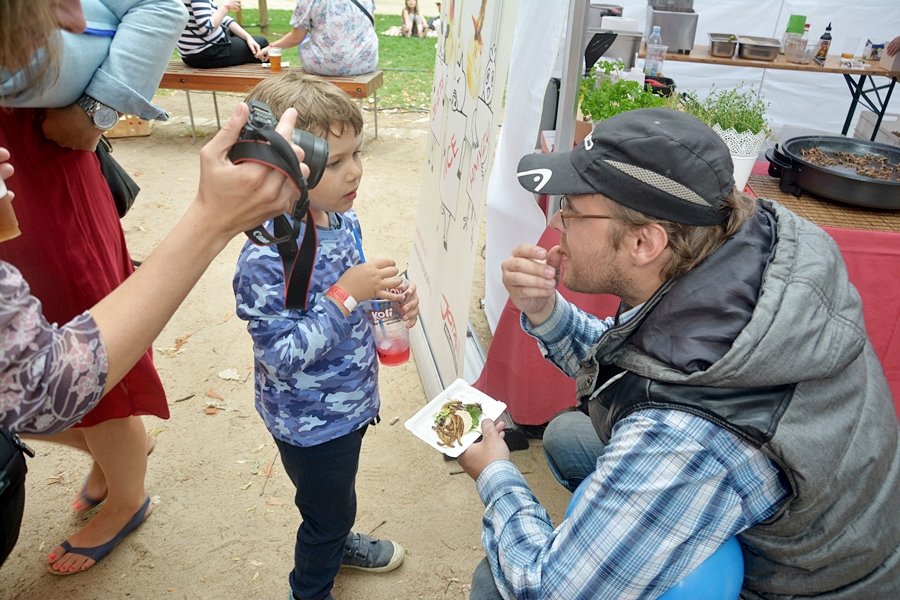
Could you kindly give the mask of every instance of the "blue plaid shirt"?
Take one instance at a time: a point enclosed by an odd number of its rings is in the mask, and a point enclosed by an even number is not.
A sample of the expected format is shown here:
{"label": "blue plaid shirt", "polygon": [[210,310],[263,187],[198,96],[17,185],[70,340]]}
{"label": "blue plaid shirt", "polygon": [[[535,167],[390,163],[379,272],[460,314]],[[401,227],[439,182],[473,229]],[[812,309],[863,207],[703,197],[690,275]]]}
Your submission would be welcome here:
{"label": "blue plaid shirt", "polygon": [[[559,598],[587,600],[658,597],[688,574],[729,538],[775,515],[790,493],[780,479],[778,467],[758,449],[705,419],[680,411],[652,409],[635,412],[618,422],[581,498],[568,518],[555,528],[519,471],[508,461],[495,461],[482,472],[476,486],[485,506],[483,542],[499,589],[505,598]],[[523,316],[523,327],[540,340],[547,357],[571,376],[599,336],[614,323],[612,318],[602,320],[583,312],[559,297],[553,315],[538,327],[530,328]],[[621,316],[626,321],[637,309]]]}

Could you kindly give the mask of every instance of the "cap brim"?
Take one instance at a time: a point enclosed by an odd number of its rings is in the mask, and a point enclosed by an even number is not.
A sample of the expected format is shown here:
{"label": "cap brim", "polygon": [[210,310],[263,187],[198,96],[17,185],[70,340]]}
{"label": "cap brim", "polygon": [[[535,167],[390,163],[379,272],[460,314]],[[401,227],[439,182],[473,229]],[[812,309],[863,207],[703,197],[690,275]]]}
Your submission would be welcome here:
{"label": "cap brim", "polygon": [[571,161],[571,152],[541,154],[537,153],[524,156],[519,162],[517,170],[517,176],[520,184],[526,189],[535,193],[554,195],[573,194],[589,194],[597,192],[578,174]]}

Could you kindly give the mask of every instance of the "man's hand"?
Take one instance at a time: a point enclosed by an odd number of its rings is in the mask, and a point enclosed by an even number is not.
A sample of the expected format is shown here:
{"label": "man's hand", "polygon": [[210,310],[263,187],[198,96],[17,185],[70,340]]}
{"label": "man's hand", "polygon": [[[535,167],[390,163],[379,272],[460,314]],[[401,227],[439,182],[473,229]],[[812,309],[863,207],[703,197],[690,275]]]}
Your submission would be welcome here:
{"label": "man's hand", "polygon": [[500,460],[509,460],[510,456],[509,449],[504,440],[505,433],[503,421],[493,421],[489,419],[485,419],[480,422],[483,439],[473,444],[457,458],[459,464],[472,479],[476,481],[482,472],[490,463]]}
{"label": "man's hand", "polygon": [[886,51],[889,56],[893,56],[899,52],[900,52],[900,36],[896,36],[887,46]]}
{"label": "man's hand", "polygon": [[51,108],[46,110],[46,114],[42,124],[42,129],[45,136],[52,141],[63,147],[79,150],[95,151],[103,131],[95,127],[92,120],[82,108],[76,104],[61,108]]}
{"label": "man's hand", "polygon": [[[300,195],[294,183],[281,172],[266,165],[250,162],[235,165],[227,157],[228,151],[238,139],[241,130],[248,118],[249,110],[246,104],[242,102],[237,105],[232,116],[214,138],[201,149],[200,182],[196,202],[197,208],[203,211],[206,226],[217,232],[230,237],[257,226],[268,219],[282,213],[289,213]],[[297,115],[296,109],[290,108],[285,111],[275,129],[286,140],[290,141]],[[303,159],[303,150],[298,146],[291,144],[299,161]],[[305,178],[309,176],[309,167],[301,163],[301,170]]]}
{"label": "man's hand", "polygon": [[555,296],[561,258],[557,246],[548,251],[536,245],[523,245],[515,248],[510,256],[501,265],[503,282],[514,305],[525,314],[533,325],[541,324],[551,313],[555,305]]}

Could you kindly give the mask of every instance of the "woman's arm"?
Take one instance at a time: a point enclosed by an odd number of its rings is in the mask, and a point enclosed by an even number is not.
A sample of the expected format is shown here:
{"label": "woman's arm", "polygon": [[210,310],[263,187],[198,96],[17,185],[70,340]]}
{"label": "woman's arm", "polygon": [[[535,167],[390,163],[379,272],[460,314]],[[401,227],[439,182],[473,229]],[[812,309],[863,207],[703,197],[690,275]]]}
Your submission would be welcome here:
{"label": "woman's arm", "polygon": [[[86,313],[59,329],[50,327],[36,309],[36,300],[23,297],[24,284],[7,294],[12,277],[1,267],[0,293],[24,307],[32,306],[30,318],[25,311],[6,314],[0,309],[0,381],[11,381],[26,367],[16,358],[25,356],[14,348],[37,347],[43,355],[28,363],[29,386],[6,390],[9,396],[0,396],[0,423],[16,425],[30,432],[58,431],[80,419],[106,391],[119,382],[145,352],[212,260],[233,236],[277,214],[290,211],[297,198],[296,190],[281,173],[253,162],[234,166],[226,156],[247,119],[248,107],[241,102],[224,128],[201,151],[201,175],[197,198],[159,246],[133,275]],[[286,110],[276,129],[288,140],[296,119],[296,111]],[[3,163],[9,154],[0,148],[0,177],[10,177],[12,169]],[[294,146],[296,154],[302,158],[302,150]]]}
{"label": "woman's arm", "polygon": [[232,21],[228,27],[229,30],[236,36],[244,39],[253,55],[258,55],[261,49],[259,45],[250,33],[249,33],[236,21]]}
{"label": "woman's arm", "polygon": [[260,50],[256,56],[261,60],[266,60],[268,57],[268,48],[289,48],[298,45],[304,39],[308,32],[308,30],[304,28],[299,28],[295,27],[290,32],[274,42],[270,43],[267,47]]}
{"label": "woman's arm", "polygon": [[[110,357],[107,390],[120,380],[147,349],[213,259],[235,235],[255,226],[277,214],[289,212],[297,197],[296,190],[281,173],[262,165],[233,165],[227,156],[248,116],[247,105],[240,103],[228,123],[201,151],[201,183],[195,200],[160,245],[122,285],[90,310],[99,327],[104,344]],[[288,140],[292,134],[297,112],[288,110],[278,124],[278,132]]]}

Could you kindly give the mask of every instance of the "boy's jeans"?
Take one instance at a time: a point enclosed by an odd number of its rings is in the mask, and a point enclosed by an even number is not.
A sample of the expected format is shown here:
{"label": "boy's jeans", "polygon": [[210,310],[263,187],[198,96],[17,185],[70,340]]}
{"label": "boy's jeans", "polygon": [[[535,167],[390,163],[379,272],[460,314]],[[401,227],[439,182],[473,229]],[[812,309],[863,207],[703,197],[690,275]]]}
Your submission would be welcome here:
{"label": "boy's jeans", "polygon": [[289,577],[289,583],[295,597],[305,600],[319,600],[328,597],[341,563],[346,539],[354,524],[356,513],[355,479],[358,468],[361,443],[368,426],[363,427],[340,438],[313,447],[298,447],[276,439],[284,468],[296,488],[295,503],[302,516],[302,522],[297,532],[295,550],[295,566]]}

